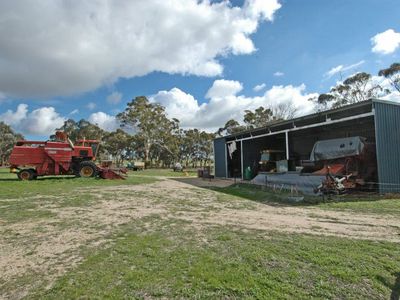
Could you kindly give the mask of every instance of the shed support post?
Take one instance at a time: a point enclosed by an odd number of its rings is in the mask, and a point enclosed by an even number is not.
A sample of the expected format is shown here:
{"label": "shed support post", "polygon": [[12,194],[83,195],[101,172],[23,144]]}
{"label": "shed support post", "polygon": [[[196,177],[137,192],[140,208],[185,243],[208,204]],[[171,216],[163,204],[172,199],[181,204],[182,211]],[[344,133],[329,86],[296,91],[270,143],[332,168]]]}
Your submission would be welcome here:
{"label": "shed support post", "polygon": [[215,164],[216,166],[216,161],[215,156],[216,158],[215,147],[215,140],[213,140],[213,172],[215,179],[216,177],[216,169]]}
{"label": "shed support post", "polygon": [[229,178],[228,173],[228,163],[227,148],[227,143],[224,143],[225,152],[224,150],[225,158],[225,178]]}
{"label": "shed support post", "polygon": [[244,179],[244,175],[243,162],[243,142],[241,139],[240,143],[241,151],[241,176],[242,180]]}
{"label": "shed support post", "polygon": [[289,160],[289,144],[288,135],[288,131],[285,131],[286,148],[286,159]]}

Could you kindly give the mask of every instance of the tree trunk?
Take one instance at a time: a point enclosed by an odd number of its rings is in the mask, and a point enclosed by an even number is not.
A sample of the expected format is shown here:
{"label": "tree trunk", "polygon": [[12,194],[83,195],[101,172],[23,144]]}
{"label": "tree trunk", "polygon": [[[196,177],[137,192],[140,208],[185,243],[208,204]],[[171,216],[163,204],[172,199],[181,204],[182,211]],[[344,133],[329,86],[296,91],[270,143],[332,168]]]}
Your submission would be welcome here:
{"label": "tree trunk", "polygon": [[149,152],[150,152],[148,148],[146,146],[145,151],[145,162],[148,162],[149,160]]}

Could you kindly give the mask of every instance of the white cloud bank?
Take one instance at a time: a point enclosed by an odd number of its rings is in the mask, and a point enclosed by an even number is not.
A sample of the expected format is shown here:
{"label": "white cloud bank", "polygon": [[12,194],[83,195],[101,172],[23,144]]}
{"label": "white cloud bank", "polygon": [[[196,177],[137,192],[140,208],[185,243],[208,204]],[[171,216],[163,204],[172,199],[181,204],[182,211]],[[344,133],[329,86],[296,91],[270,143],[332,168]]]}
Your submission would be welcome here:
{"label": "white cloud bank", "polygon": [[240,92],[243,88],[243,84],[237,81],[231,80],[219,79],[221,80],[215,80],[213,84],[206,94],[206,98],[209,99],[224,99],[230,96],[233,96]]}
{"label": "white cloud bank", "polygon": [[[296,110],[298,116],[314,112],[314,105],[308,99],[318,94],[307,93],[305,84],[297,86],[290,85],[282,86],[274,86],[264,92],[262,96],[248,97],[241,94],[243,87],[242,83],[234,80],[215,80],[204,97],[208,100],[201,104],[196,98],[176,87],[168,91],[160,91],[156,94],[149,97],[150,101],[159,103],[165,107],[168,117],[179,119],[183,128],[198,128],[209,131],[214,131],[221,127],[230,119],[243,120],[244,110],[254,110],[259,107],[273,107],[279,104],[287,104],[291,103]],[[10,125],[16,130],[26,135],[48,135],[53,134],[55,129],[61,127],[66,118],[59,115],[53,107],[43,107],[29,112],[27,104],[20,104],[14,112],[10,110],[0,115],[0,120]],[[119,123],[114,116],[101,111],[89,114],[88,121],[107,131],[113,131],[119,128]]]}
{"label": "white cloud bank", "polygon": [[222,126],[230,119],[243,120],[244,110],[253,110],[261,106],[266,107],[274,106],[283,103],[292,103],[297,111],[297,115],[302,115],[310,113],[314,110],[314,105],[307,99],[318,94],[307,94],[305,84],[298,86],[286,85],[288,86],[274,86],[265,92],[262,96],[248,97],[239,94],[243,87],[241,83],[237,81],[227,80],[216,80],[205,96],[210,100],[201,104],[191,95],[183,91],[178,88],[174,88],[168,91],[161,91],[150,97],[150,101],[159,103],[166,107],[166,111],[169,117],[178,118],[181,122],[181,126],[186,128],[195,127],[212,131]]}
{"label": "white cloud bank", "polygon": [[[19,104],[15,111],[9,110],[2,114],[0,114],[0,121],[1,121],[9,125],[18,132],[19,132],[25,135],[42,136],[49,136],[54,133],[56,129],[61,127],[68,118],[62,116],[56,111],[54,107],[42,107],[29,112],[28,104]],[[119,128],[119,123],[116,119],[115,116],[109,115],[103,112],[97,112],[92,114],[88,117],[88,121],[107,131],[113,131]],[[69,113],[69,117],[79,112],[77,109]]]}
{"label": "white cloud bank", "polygon": [[28,112],[28,105],[24,104],[19,104],[16,111],[9,110],[4,113],[0,115],[0,121],[2,121],[14,128],[16,131],[21,132],[26,135],[47,135],[54,134],[55,129],[61,127],[66,119],[58,114],[53,107],[42,107],[38,109]]}
{"label": "white cloud bank", "polygon": [[124,1],[115,0],[103,1],[84,1],[42,0],[44,1],[0,1],[0,92],[10,97],[46,97],[75,94],[95,89],[105,84],[110,84],[121,78],[128,78],[144,75],[154,71],[159,71],[174,74],[189,74],[205,76],[222,75],[223,67],[217,58],[232,54],[250,54],[256,50],[250,36],[255,32],[262,21],[272,21],[274,14],[281,6],[277,0],[245,0],[242,7],[233,6],[229,1],[168,0]]}
{"label": "white cloud bank", "polygon": [[103,112],[97,112],[92,114],[91,114],[88,119],[89,122],[96,125],[102,129],[108,131],[114,131],[120,127],[119,124],[114,116],[109,115]]}
{"label": "white cloud bank", "polygon": [[373,45],[372,52],[382,54],[384,55],[394,53],[400,46],[400,33],[396,32],[392,29],[388,29],[388,30],[378,34],[371,38],[371,41]]}

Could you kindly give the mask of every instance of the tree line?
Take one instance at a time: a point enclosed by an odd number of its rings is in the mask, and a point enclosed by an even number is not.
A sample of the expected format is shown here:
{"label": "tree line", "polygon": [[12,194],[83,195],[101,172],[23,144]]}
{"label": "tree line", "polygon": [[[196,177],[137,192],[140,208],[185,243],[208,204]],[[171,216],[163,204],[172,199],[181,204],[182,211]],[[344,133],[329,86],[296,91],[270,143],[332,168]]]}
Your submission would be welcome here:
{"label": "tree line", "polygon": [[204,166],[211,163],[212,155],[212,144],[215,134],[206,132],[198,129],[181,129],[179,120],[174,118],[170,119],[166,116],[165,108],[159,104],[150,102],[145,96],[138,96],[128,103],[126,109],[115,117],[121,123],[121,128],[111,132],[104,131],[95,124],[92,124],[85,120],[77,122],[71,119],[66,121],[63,126],[57,129],[66,132],[72,141],[85,138],[88,139],[97,139],[102,141],[101,153],[102,159],[112,157],[115,161],[117,165],[122,165],[127,160],[142,160],[148,165],[159,167],[169,167],[178,162],[182,163],[188,167]]}
{"label": "tree line", "polygon": [[380,98],[388,95],[396,91],[400,93],[400,63],[393,63],[387,68],[383,69],[378,72],[378,76],[387,80],[390,86],[385,86],[378,82],[374,81],[374,77],[372,75],[365,72],[360,72],[350,76],[344,80],[338,83],[333,87],[327,93],[323,93],[316,97],[309,99],[311,101],[315,103],[319,112],[331,108],[335,108],[367,100],[373,98]]}

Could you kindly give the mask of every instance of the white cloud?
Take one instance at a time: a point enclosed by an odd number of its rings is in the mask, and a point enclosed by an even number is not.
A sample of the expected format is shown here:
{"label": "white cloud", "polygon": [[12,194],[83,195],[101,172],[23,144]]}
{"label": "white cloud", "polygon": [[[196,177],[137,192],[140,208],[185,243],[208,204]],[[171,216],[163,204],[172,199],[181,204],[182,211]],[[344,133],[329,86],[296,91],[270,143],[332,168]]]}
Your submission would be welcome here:
{"label": "white cloud", "polygon": [[[390,94],[385,96],[387,97],[385,98],[396,97],[397,94],[398,96],[398,91],[394,88],[390,79],[382,76],[373,75],[371,78],[371,82],[367,85],[366,89],[371,88],[374,86],[379,85],[385,91],[389,91]],[[383,97],[382,95],[378,98],[382,98]]]}
{"label": "white cloud", "polygon": [[385,100],[396,102],[400,103],[400,92],[396,91],[393,91],[393,92],[385,96],[380,98],[380,99]]}
{"label": "white cloud", "polygon": [[281,9],[281,4],[276,0],[248,0],[246,6],[246,7],[248,14],[250,14],[252,18],[260,18],[260,17],[266,20],[273,21],[274,14],[280,7]]}
{"label": "white cloud", "polygon": [[392,29],[389,29],[385,31],[380,33],[379,33],[370,39],[373,45],[372,52],[382,54],[390,54],[396,51],[400,46],[400,33],[396,32]]}
{"label": "white cloud", "polygon": [[169,91],[160,91],[155,95],[151,96],[149,99],[151,102],[158,103],[165,107],[167,112],[168,116],[178,118],[182,124],[190,124],[194,117],[201,107],[198,102],[193,96],[182,91],[178,88],[174,88]]}
{"label": "white cloud", "polygon": [[266,87],[266,84],[264,83],[257,85],[253,87],[253,91],[258,92],[262,90]]}
{"label": "white cloud", "polygon": [[284,86],[274,86],[268,90],[261,96],[251,97],[247,97],[243,95],[237,95],[242,89],[241,82],[225,80],[225,81],[216,80],[207,94],[209,101],[201,104],[191,95],[184,92],[178,88],[174,88],[169,91],[162,91],[150,98],[152,102],[157,102],[166,107],[166,111],[169,117],[180,119],[182,127],[186,128],[195,127],[213,131],[224,125],[226,121],[232,118],[238,120],[243,120],[244,110],[248,109],[253,110],[261,106],[268,107],[283,103],[292,103],[297,110],[297,115],[302,115],[310,113],[314,110],[314,105],[307,99],[318,94],[307,94],[305,85],[295,86],[290,85]]}
{"label": "white cloud", "polygon": [[68,114],[70,115],[74,115],[79,113],[79,110],[77,109],[75,109]]}
{"label": "white cloud", "polygon": [[17,131],[24,134],[33,135],[50,135],[54,133],[55,129],[61,127],[66,119],[61,116],[55,111],[54,107],[42,107],[38,109],[28,112],[28,105],[24,104],[19,104],[16,111],[9,110],[1,115],[0,116],[0,121],[2,121],[9,125]]}
{"label": "white cloud", "polygon": [[123,95],[121,95],[123,94],[118,92],[114,92],[107,96],[107,99],[106,99],[109,104],[115,105],[119,103],[120,103],[121,100]]}
{"label": "white cloud", "polygon": [[[221,80],[215,80],[207,94],[210,100],[201,104],[191,95],[177,88],[174,88],[168,91],[160,91],[156,94],[149,97],[150,101],[159,103],[164,106],[169,117],[180,119],[182,128],[198,128],[213,131],[224,125],[227,120],[231,119],[242,120],[245,109],[253,110],[261,106],[265,107],[269,107],[284,103],[290,103],[297,109],[297,115],[302,115],[310,113],[314,110],[313,104],[308,101],[309,98],[318,94],[310,94],[306,93],[306,88],[304,84],[297,86],[288,85],[286,86],[274,86],[270,89],[265,91],[263,95],[254,97],[249,97],[239,94],[242,89],[242,85],[239,81]],[[27,104],[20,104],[15,111],[8,110],[0,116],[0,120],[10,125],[16,130],[25,134],[36,135],[48,135],[53,134],[55,129],[61,127],[63,123],[66,119],[58,114],[53,107],[43,107],[29,112]],[[88,118],[89,122],[96,124],[101,128],[108,131],[113,131],[119,128],[120,125],[115,116],[100,111],[91,114]],[[377,77],[376,80],[382,79]],[[74,114],[74,110],[70,113]]]}
{"label": "white cloud", "polygon": [[229,1],[168,0],[126,1],[113,0],[105,1],[78,1],[44,0],[31,2],[19,1],[0,1],[0,55],[1,59],[0,78],[0,91],[8,96],[33,98],[75,94],[95,89],[105,84],[111,84],[120,78],[128,78],[145,75],[154,71],[159,71],[174,74],[188,74],[204,76],[222,75],[223,67],[218,58],[229,55],[249,54],[256,50],[251,38],[262,21],[272,21],[275,12],[281,7],[277,0],[245,0],[242,7],[232,6]]}
{"label": "white cloud", "polygon": [[366,61],[362,60],[358,62],[357,63],[346,66],[342,65],[337,65],[339,66],[334,67],[327,72],[326,72],[324,76],[328,78],[330,78],[335,75],[339,73],[348,71],[358,67],[365,63],[365,62]]}
{"label": "white cloud", "polygon": [[[9,110],[0,115],[0,121],[2,121],[9,125],[18,132],[20,132],[26,135],[31,135],[44,136],[54,134],[56,128],[61,127],[66,119],[57,112],[54,107],[43,107],[29,112],[28,105],[26,104],[19,104],[15,111]],[[113,131],[120,127],[118,122],[115,117],[102,112],[91,113],[88,119],[89,122],[96,124],[101,128],[108,131]],[[68,115],[75,115],[79,110],[75,110]]]}
{"label": "white cloud", "polygon": [[206,95],[206,98],[213,99],[224,98],[230,96],[234,96],[238,93],[243,89],[242,83],[238,82],[239,81],[221,79],[220,80],[216,80],[214,81],[212,86],[208,91]]}
{"label": "white cloud", "polygon": [[11,110],[9,110],[4,113],[0,115],[0,120],[7,124],[11,126],[15,126],[20,124],[23,119],[26,119],[28,111],[28,105],[26,104],[19,104],[15,112]]}
{"label": "white cloud", "polygon": [[94,110],[96,107],[97,106],[96,103],[92,102],[90,102],[85,106],[90,110]]}
{"label": "white cloud", "polygon": [[283,72],[278,71],[273,74],[275,77],[281,77],[285,75]]}
{"label": "white cloud", "polygon": [[118,122],[115,117],[107,114],[103,112],[98,112],[91,114],[88,119],[89,122],[98,126],[102,129],[108,131],[113,131],[119,128],[120,127]]}

